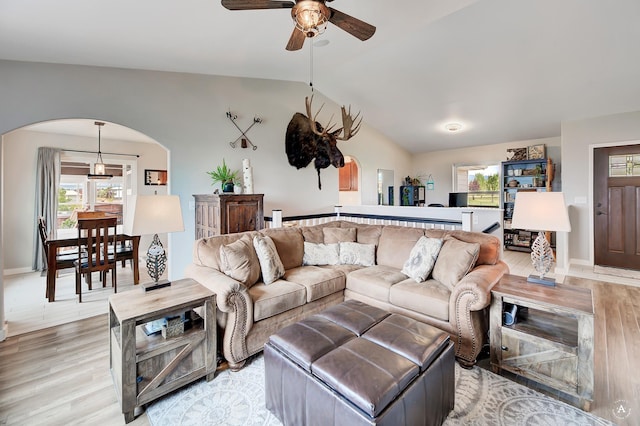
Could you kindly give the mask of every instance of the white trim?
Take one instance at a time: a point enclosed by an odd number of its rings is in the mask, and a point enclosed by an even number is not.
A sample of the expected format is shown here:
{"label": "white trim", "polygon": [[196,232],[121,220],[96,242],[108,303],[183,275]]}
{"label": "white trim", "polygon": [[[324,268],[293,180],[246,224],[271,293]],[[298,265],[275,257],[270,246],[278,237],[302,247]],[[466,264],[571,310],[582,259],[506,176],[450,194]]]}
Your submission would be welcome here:
{"label": "white trim", "polygon": [[8,336],[8,325],[6,321],[4,321],[1,328],[0,329],[0,342],[4,341]]}
{"label": "white trim", "polygon": [[29,267],[22,267],[24,268],[19,268],[7,269],[3,271],[4,276],[16,275],[21,274],[35,272]]}
{"label": "white trim", "polygon": [[593,165],[594,157],[594,151],[596,148],[600,148],[635,145],[640,145],[640,140],[633,140],[629,141],[624,141],[590,144],[589,147],[589,158],[588,171],[589,175],[588,182],[588,191],[589,199],[587,204],[589,208],[589,265],[595,265],[595,256],[594,249],[595,243],[594,226],[594,187],[593,183],[594,177],[594,169]]}

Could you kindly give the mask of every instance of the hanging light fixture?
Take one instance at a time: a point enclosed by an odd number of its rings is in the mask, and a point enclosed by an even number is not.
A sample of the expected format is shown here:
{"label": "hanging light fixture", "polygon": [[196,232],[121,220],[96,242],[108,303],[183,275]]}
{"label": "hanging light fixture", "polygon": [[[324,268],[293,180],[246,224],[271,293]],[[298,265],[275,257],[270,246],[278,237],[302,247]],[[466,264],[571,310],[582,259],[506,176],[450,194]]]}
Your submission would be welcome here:
{"label": "hanging light fixture", "polygon": [[102,159],[101,148],[101,128],[106,123],[97,121],[93,123],[98,127],[98,146],[97,159],[94,166],[94,174],[89,173],[86,177],[90,180],[105,180],[113,178],[113,175],[109,174],[106,174],[106,167]]}
{"label": "hanging light fixture", "polygon": [[293,8],[291,14],[297,29],[304,33],[306,37],[311,38],[324,32],[326,28],[330,15],[329,10],[324,3],[311,0],[303,0],[297,2]]}

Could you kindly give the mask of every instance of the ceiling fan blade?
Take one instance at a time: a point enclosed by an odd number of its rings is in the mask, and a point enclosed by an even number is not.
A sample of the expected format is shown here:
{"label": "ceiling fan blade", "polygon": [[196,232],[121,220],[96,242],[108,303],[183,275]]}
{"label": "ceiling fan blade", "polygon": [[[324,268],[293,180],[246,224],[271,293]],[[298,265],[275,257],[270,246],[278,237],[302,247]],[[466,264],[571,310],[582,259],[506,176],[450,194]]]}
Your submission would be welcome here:
{"label": "ceiling fan blade", "polygon": [[294,28],[285,50],[292,51],[300,50],[303,46],[305,39],[307,38],[304,33],[298,29]]}
{"label": "ceiling fan blade", "polygon": [[363,41],[368,39],[373,36],[376,30],[376,27],[358,19],[337,10],[331,7],[328,7],[332,14],[328,21]]}
{"label": "ceiling fan blade", "polygon": [[291,1],[282,1],[260,0],[221,0],[221,5],[230,10],[245,10],[266,9],[270,9],[291,8],[296,4]]}

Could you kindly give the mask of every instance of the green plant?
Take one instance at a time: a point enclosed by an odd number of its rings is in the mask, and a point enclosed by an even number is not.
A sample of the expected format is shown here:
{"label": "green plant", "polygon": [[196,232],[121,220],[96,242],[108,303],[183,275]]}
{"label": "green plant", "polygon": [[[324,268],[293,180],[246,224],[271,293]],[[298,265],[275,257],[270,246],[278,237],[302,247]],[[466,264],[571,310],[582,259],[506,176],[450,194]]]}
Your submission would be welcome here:
{"label": "green plant", "polygon": [[212,185],[219,182],[223,185],[226,183],[233,183],[239,180],[239,176],[238,178],[239,171],[232,171],[226,164],[225,160],[223,159],[222,166],[218,166],[215,170],[207,172],[207,174],[211,177],[212,181]]}

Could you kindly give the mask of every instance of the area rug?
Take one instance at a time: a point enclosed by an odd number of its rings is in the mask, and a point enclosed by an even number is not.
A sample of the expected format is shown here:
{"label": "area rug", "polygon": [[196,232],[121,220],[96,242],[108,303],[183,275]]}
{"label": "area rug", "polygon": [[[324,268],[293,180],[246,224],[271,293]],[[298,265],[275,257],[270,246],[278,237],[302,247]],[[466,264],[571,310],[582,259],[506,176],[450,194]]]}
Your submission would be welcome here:
{"label": "area rug", "polygon": [[[462,369],[456,364],[456,390],[454,410],[446,420],[445,425],[508,426],[542,426],[563,425],[578,426],[591,425],[596,426],[613,424],[478,367],[468,370]],[[240,371],[233,373],[228,370],[221,372],[209,383],[202,379],[151,404],[146,409],[151,426],[202,425],[257,426],[278,426],[282,424],[264,407],[264,363],[261,355],[254,358]]]}

